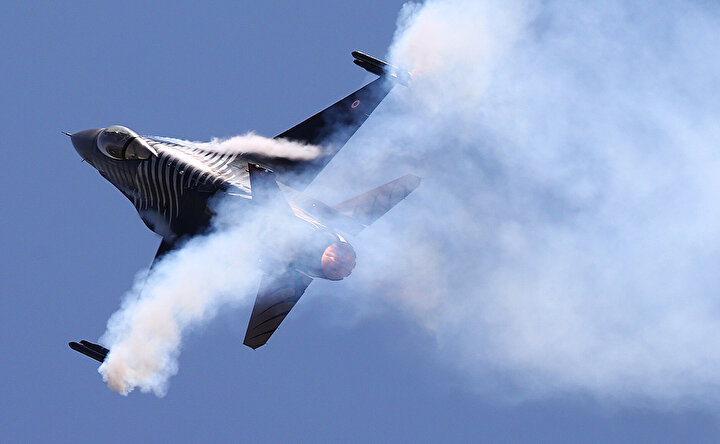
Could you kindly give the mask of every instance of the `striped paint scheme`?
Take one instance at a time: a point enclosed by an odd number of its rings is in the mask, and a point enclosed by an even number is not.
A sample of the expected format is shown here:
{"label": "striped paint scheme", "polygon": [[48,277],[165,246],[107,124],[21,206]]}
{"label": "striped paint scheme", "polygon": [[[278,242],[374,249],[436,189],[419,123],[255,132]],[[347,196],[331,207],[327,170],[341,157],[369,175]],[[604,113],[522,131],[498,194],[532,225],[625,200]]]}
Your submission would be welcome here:
{"label": "striped paint scheme", "polygon": [[164,141],[159,141],[143,137],[160,155],[141,161],[117,161],[100,155],[94,161],[96,167],[101,174],[114,185],[130,200],[141,215],[148,211],[156,212],[167,226],[171,226],[176,219],[180,217],[183,198],[189,190],[199,188],[211,194],[222,189],[240,197],[250,198],[250,184],[246,159],[243,153],[221,153]]}

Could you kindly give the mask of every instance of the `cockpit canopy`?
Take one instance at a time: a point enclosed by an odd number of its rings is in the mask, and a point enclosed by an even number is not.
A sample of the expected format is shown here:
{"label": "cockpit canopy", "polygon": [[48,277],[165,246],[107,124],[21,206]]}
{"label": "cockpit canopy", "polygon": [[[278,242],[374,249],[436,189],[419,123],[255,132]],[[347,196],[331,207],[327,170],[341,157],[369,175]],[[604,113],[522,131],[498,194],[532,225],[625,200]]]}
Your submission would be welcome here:
{"label": "cockpit canopy", "polygon": [[157,156],[157,152],[143,139],[135,132],[126,127],[120,126],[110,126],[99,133],[97,140],[97,146],[102,153],[111,158],[117,160],[144,160],[149,158],[153,155]]}

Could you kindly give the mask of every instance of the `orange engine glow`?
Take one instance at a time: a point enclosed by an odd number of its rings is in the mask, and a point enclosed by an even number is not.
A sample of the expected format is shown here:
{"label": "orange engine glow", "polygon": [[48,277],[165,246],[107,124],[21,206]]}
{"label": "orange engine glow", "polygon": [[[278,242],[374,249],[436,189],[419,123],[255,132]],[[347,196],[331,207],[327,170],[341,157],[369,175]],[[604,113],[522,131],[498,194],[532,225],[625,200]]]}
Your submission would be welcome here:
{"label": "orange engine glow", "polygon": [[356,264],[356,255],[353,248],[349,244],[343,243],[334,243],[326,248],[322,255],[321,264],[322,271],[327,279],[334,280],[340,280],[350,275]]}

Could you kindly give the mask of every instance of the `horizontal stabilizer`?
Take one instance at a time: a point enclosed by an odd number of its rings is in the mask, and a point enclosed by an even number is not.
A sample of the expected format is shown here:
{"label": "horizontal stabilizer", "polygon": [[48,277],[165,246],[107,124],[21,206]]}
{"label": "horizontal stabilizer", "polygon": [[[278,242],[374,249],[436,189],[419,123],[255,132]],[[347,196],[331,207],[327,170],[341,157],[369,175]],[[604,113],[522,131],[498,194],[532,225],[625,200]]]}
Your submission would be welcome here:
{"label": "horizontal stabilizer", "polygon": [[83,354],[102,363],[106,358],[109,350],[101,345],[95,344],[85,340],[81,340],[80,343],[76,342],[69,342],[70,348]]}
{"label": "horizontal stabilizer", "polygon": [[421,179],[415,175],[409,174],[336,205],[333,208],[341,213],[354,218],[367,227],[405,198],[420,185]]}
{"label": "horizontal stabilizer", "polygon": [[295,215],[299,218],[307,221],[315,225],[322,225],[329,228],[336,229],[351,235],[355,235],[366,227],[356,220],[339,212],[326,204],[289,187],[279,184]]}

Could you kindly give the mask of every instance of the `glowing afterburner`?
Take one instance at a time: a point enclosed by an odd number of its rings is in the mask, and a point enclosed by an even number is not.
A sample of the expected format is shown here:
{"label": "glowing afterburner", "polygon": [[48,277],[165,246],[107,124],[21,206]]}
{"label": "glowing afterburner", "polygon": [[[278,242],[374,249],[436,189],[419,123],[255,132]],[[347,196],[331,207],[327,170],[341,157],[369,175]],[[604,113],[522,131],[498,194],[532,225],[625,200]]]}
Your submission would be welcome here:
{"label": "glowing afterburner", "polygon": [[321,262],[321,268],[325,277],[330,280],[340,280],[350,275],[356,264],[356,255],[354,250],[350,244],[346,243],[333,243],[323,251]]}

